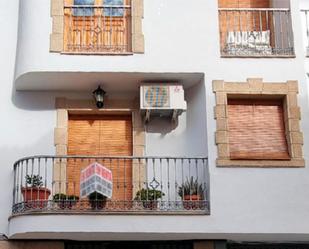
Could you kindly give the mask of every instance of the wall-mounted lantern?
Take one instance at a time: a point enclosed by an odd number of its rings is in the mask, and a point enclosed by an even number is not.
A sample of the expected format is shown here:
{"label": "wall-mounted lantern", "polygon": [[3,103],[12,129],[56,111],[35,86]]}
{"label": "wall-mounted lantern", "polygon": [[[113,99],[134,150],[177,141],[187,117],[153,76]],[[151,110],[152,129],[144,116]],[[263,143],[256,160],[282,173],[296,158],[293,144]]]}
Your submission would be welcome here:
{"label": "wall-mounted lantern", "polygon": [[94,91],[93,92],[93,96],[96,103],[97,108],[103,108],[104,104],[104,97],[106,93],[99,85],[98,88]]}

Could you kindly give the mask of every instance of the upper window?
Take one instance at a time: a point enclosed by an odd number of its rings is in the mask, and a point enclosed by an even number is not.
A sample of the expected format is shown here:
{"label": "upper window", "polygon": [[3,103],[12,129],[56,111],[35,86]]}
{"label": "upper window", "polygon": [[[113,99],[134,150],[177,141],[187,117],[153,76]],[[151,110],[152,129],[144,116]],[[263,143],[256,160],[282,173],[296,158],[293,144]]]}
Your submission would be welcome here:
{"label": "upper window", "polygon": [[[59,0],[51,0],[51,6],[52,22],[53,24],[52,33],[50,37],[50,52],[56,52],[68,54],[95,54],[106,55],[110,54],[115,55],[130,55],[134,53],[144,53],[144,37],[142,29],[142,20],[144,15],[143,0]],[[134,10],[134,15],[131,15],[131,10]]]}
{"label": "upper window", "polygon": [[122,53],[130,53],[132,50],[131,41],[131,9],[130,0],[66,0],[65,11],[64,44],[64,52],[73,53],[109,53],[113,54]]}
{"label": "upper window", "polygon": [[[124,14],[124,0],[101,0],[103,1],[104,13],[105,16],[123,16]],[[76,16],[90,16],[94,15],[94,7],[90,7],[86,5],[93,5],[95,4],[95,0],[74,0],[74,11],[73,15]]]}
{"label": "upper window", "polygon": [[90,5],[94,5],[95,1],[96,0],[74,0],[74,6],[75,6],[73,10],[73,15],[76,16],[92,16],[94,13],[94,8],[92,7],[89,8],[84,6]]}
{"label": "upper window", "polygon": [[220,41],[221,49],[221,55],[225,57],[233,57],[242,56],[246,57],[250,56],[257,57],[270,57],[274,56],[281,57],[289,57],[294,55],[293,35],[290,10],[286,3],[277,3],[276,5],[269,0],[219,0]]}
{"label": "upper window", "polygon": [[108,16],[123,16],[124,14],[124,9],[120,7],[120,8],[116,6],[123,6],[124,2],[123,0],[104,0],[104,5],[109,6],[110,6],[108,9],[108,6],[105,10],[105,15]]}

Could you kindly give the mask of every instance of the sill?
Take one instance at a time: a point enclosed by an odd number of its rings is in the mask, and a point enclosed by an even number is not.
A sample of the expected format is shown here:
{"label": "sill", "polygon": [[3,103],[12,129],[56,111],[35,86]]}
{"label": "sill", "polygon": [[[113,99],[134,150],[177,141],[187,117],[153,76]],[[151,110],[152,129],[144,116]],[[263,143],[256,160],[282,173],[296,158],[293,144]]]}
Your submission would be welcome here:
{"label": "sill", "polygon": [[61,54],[66,55],[94,55],[103,56],[101,55],[110,56],[127,56],[135,54],[132,52],[119,52],[121,53],[113,52],[81,52],[83,51],[79,52],[69,52],[63,51],[65,52],[61,52]]}
{"label": "sill", "polygon": [[221,159],[217,159],[216,161],[217,167],[244,168],[301,168],[305,167],[305,163],[304,159],[297,159],[293,158],[290,160],[241,160]]}

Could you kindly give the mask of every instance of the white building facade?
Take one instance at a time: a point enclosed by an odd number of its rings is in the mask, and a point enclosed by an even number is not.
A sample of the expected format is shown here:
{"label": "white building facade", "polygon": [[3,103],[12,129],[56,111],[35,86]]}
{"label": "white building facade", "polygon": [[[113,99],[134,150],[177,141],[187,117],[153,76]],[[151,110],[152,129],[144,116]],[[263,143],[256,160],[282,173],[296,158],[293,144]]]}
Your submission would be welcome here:
{"label": "white building facade", "polygon": [[[0,231],[3,236],[0,248],[117,248],[121,247],[196,248],[284,247],[305,246],[309,239],[309,178],[308,161],[309,125],[308,88],[309,6],[306,0],[258,1],[239,1],[195,0],[193,4],[183,0],[82,1],[46,0],[2,0],[0,19],[2,34],[0,110],[2,117],[0,138],[1,156]],[[112,197],[107,198],[98,190],[94,199],[81,196],[81,170],[96,162],[112,172]],[[103,108],[97,107],[92,95],[99,85],[105,91]]]}

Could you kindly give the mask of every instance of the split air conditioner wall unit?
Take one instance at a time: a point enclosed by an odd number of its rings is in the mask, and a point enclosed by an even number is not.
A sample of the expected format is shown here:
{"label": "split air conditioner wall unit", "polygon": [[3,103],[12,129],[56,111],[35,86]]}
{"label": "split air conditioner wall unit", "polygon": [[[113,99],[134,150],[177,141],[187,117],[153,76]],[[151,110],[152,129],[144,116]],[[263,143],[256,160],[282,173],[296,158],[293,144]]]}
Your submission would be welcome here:
{"label": "split air conditioner wall unit", "polygon": [[150,119],[150,116],[170,117],[174,120],[183,112],[187,110],[187,106],[186,102],[184,98],[184,90],[182,85],[176,84],[166,84],[162,83],[154,84],[155,83],[148,84],[146,83],[140,86],[140,108],[143,115],[145,115],[145,120],[147,123]]}

